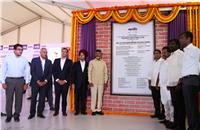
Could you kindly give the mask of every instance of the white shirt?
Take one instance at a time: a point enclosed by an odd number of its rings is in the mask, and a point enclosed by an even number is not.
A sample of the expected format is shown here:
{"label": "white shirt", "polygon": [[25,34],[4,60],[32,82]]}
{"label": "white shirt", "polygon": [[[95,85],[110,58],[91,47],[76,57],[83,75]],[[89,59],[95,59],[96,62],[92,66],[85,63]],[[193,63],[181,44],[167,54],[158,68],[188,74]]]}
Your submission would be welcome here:
{"label": "white shirt", "polygon": [[190,75],[199,75],[200,71],[199,65],[200,59],[200,49],[199,49],[196,47],[191,43],[192,44],[190,44],[184,48],[183,60],[182,65],[182,77]]}
{"label": "white shirt", "polygon": [[11,77],[15,78],[20,77],[24,77],[24,78],[27,84],[28,82],[29,84],[30,78],[30,67],[28,63],[28,60],[22,56],[17,57],[15,54],[12,54],[8,56],[4,59],[4,61],[2,65],[1,82],[4,83],[5,83],[6,76],[7,77]]}
{"label": "white shirt", "polygon": [[149,80],[151,80],[151,86],[156,86],[156,84],[158,76],[160,70],[160,66],[163,61],[163,60],[161,57],[160,59],[156,61],[154,59],[152,66],[152,67],[149,73]]}
{"label": "white shirt", "polygon": [[[60,63],[61,71],[63,69],[66,59],[67,58],[61,58]],[[65,79],[64,81],[67,83],[67,81]],[[56,79],[57,82],[59,79]]]}
{"label": "white shirt", "polygon": [[85,65],[85,61],[81,61],[80,59],[81,69],[82,67],[82,73],[84,71]]}
{"label": "white shirt", "polygon": [[45,63],[45,58],[44,60],[41,56],[40,58],[42,66],[42,69],[44,73]]}
{"label": "white shirt", "polygon": [[63,58],[63,60],[61,57],[60,63],[61,71],[63,69],[66,59],[67,58]]}
{"label": "white shirt", "polygon": [[183,51],[182,51],[179,49],[174,52],[172,53],[171,54],[169,58],[167,58],[168,64],[168,75],[167,86],[177,86],[178,82],[181,77],[182,64],[183,60]]}

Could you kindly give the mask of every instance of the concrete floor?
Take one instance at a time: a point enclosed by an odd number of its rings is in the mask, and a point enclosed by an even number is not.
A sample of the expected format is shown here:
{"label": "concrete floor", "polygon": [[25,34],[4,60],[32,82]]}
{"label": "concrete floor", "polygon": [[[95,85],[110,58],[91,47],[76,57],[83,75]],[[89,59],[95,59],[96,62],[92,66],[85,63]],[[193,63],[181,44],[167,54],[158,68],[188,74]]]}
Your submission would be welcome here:
{"label": "concrete floor", "polygon": [[[164,126],[162,124],[158,123],[158,120],[147,117],[126,116],[114,115],[95,116],[87,115],[86,116],[82,115],[74,116],[73,113],[68,112],[68,116],[67,117],[63,117],[61,112],[59,116],[53,118],[53,112],[49,110],[48,104],[46,104],[46,108],[45,109],[44,114],[46,117],[45,119],[41,119],[36,117],[30,120],[28,120],[30,101],[28,101],[24,96],[23,103],[23,107],[21,115],[20,120],[18,123],[14,122],[14,118],[10,123],[5,123],[5,118],[7,117],[1,117],[0,126],[1,130],[39,130],[37,129],[44,130],[166,130]],[[2,97],[0,102],[1,108],[4,108],[5,104],[5,98],[2,93],[2,90],[1,92],[1,97]]]}

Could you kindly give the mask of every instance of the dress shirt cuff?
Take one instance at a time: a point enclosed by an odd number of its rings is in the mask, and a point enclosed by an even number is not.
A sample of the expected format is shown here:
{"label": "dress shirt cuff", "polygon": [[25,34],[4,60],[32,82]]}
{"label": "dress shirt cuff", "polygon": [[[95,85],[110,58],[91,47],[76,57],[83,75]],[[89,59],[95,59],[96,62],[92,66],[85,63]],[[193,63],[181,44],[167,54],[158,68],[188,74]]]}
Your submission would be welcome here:
{"label": "dress shirt cuff", "polygon": [[66,79],[65,81],[64,79],[65,83],[67,83]]}
{"label": "dress shirt cuff", "polygon": [[44,81],[47,82],[48,82],[46,78]]}
{"label": "dress shirt cuff", "polygon": [[5,80],[2,80],[2,84],[5,84]]}
{"label": "dress shirt cuff", "polygon": [[29,84],[29,80],[26,80],[25,83],[28,84]]}
{"label": "dress shirt cuff", "polygon": [[58,80],[60,79],[56,79],[56,83]]}
{"label": "dress shirt cuff", "polygon": [[92,83],[92,81],[90,80],[87,81],[90,83]]}

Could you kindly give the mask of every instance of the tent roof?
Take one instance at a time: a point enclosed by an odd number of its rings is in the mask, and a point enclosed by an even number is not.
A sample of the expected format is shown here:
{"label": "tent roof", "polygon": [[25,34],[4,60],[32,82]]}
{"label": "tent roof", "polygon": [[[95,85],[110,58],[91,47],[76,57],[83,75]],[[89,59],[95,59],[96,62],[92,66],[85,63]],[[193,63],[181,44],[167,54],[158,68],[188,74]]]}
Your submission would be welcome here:
{"label": "tent roof", "polygon": [[23,26],[33,22],[41,18],[44,19],[63,24],[70,24],[71,16],[71,9],[69,9],[65,7],[60,6],[51,4],[52,3],[47,3],[48,1],[43,2],[35,1],[23,1],[18,0],[14,1],[5,1],[1,2],[1,20],[0,18],[1,25],[1,34],[3,34],[10,31],[11,30],[13,30],[21,26]]}
{"label": "tent roof", "polygon": [[63,24],[67,24],[70,25],[71,18],[72,14],[71,13],[72,10],[78,10],[96,8],[104,7],[121,6],[139,5],[150,4],[156,4],[161,3],[165,4],[167,3],[188,2],[192,2],[196,1],[196,2],[200,1],[200,0],[167,0],[169,1],[163,0],[120,0],[122,1],[116,0],[41,0],[37,1],[23,0],[5,0],[2,2],[1,0],[1,20],[0,18],[1,26],[1,34],[3,34],[8,33],[8,32],[18,28],[18,27],[26,25],[37,20],[41,18],[44,19]]}

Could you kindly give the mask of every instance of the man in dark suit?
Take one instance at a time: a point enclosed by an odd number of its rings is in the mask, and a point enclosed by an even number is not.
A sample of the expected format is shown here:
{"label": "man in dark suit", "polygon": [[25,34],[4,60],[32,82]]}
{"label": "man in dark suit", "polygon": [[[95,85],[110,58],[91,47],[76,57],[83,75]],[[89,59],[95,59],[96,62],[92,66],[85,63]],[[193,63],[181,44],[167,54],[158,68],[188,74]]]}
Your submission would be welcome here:
{"label": "man in dark suit", "polygon": [[53,100],[53,94],[52,87],[53,89],[52,84],[52,78],[47,84],[47,85],[45,93],[45,99],[46,97],[51,111],[52,111],[56,110],[54,109]]}
{"label": "man in dark suit", "polygon": [[60,99],[61,94],[62,96],[62,108],[63,116],[67,116],[66,110],[67,104],[67,98],[68,90],[70,83],[71,77],[72,61],[67,58],[68,51],[67,48],[62,48],[61,53],[61,58],[55,59],[54,63],[53,64],[53,74],[54,78],[55,94],[55,112],[53,116],[57,116],[59,113]]}
{"label": "man in dark suit", "polygon": [[79,61],[75,62],[73,66],[72,73],[72,79],[73,85],[75,89],[75,115],[78,115],[79,113],[80,107],[81,105],[81,114],[85,115],[87,114],[86,109],[86,100],[87,94],[88,78],[88,62],[86,62],[87,52],[86,50],[80,50],[79,55]]}
{"label": "man in dark suit", "polygon": [[44,117],[43,112],[45,104],[45,91],[48,83],[51,82],[52,76],[52,62],[48,59],[47,58],[47,50],[46,48],[42,48],[40,51],[40,57],[34,58],[32,59],[31,66],[31,81],[30,85],[32,89],[32,96],[31,101],[30,114],[28,118],[28,119],[32,119],[35,116],[36,110],[37,96],[39,92],[39,101],[37,109],[37,116],[41,118],[45,118],[45,115]]}

